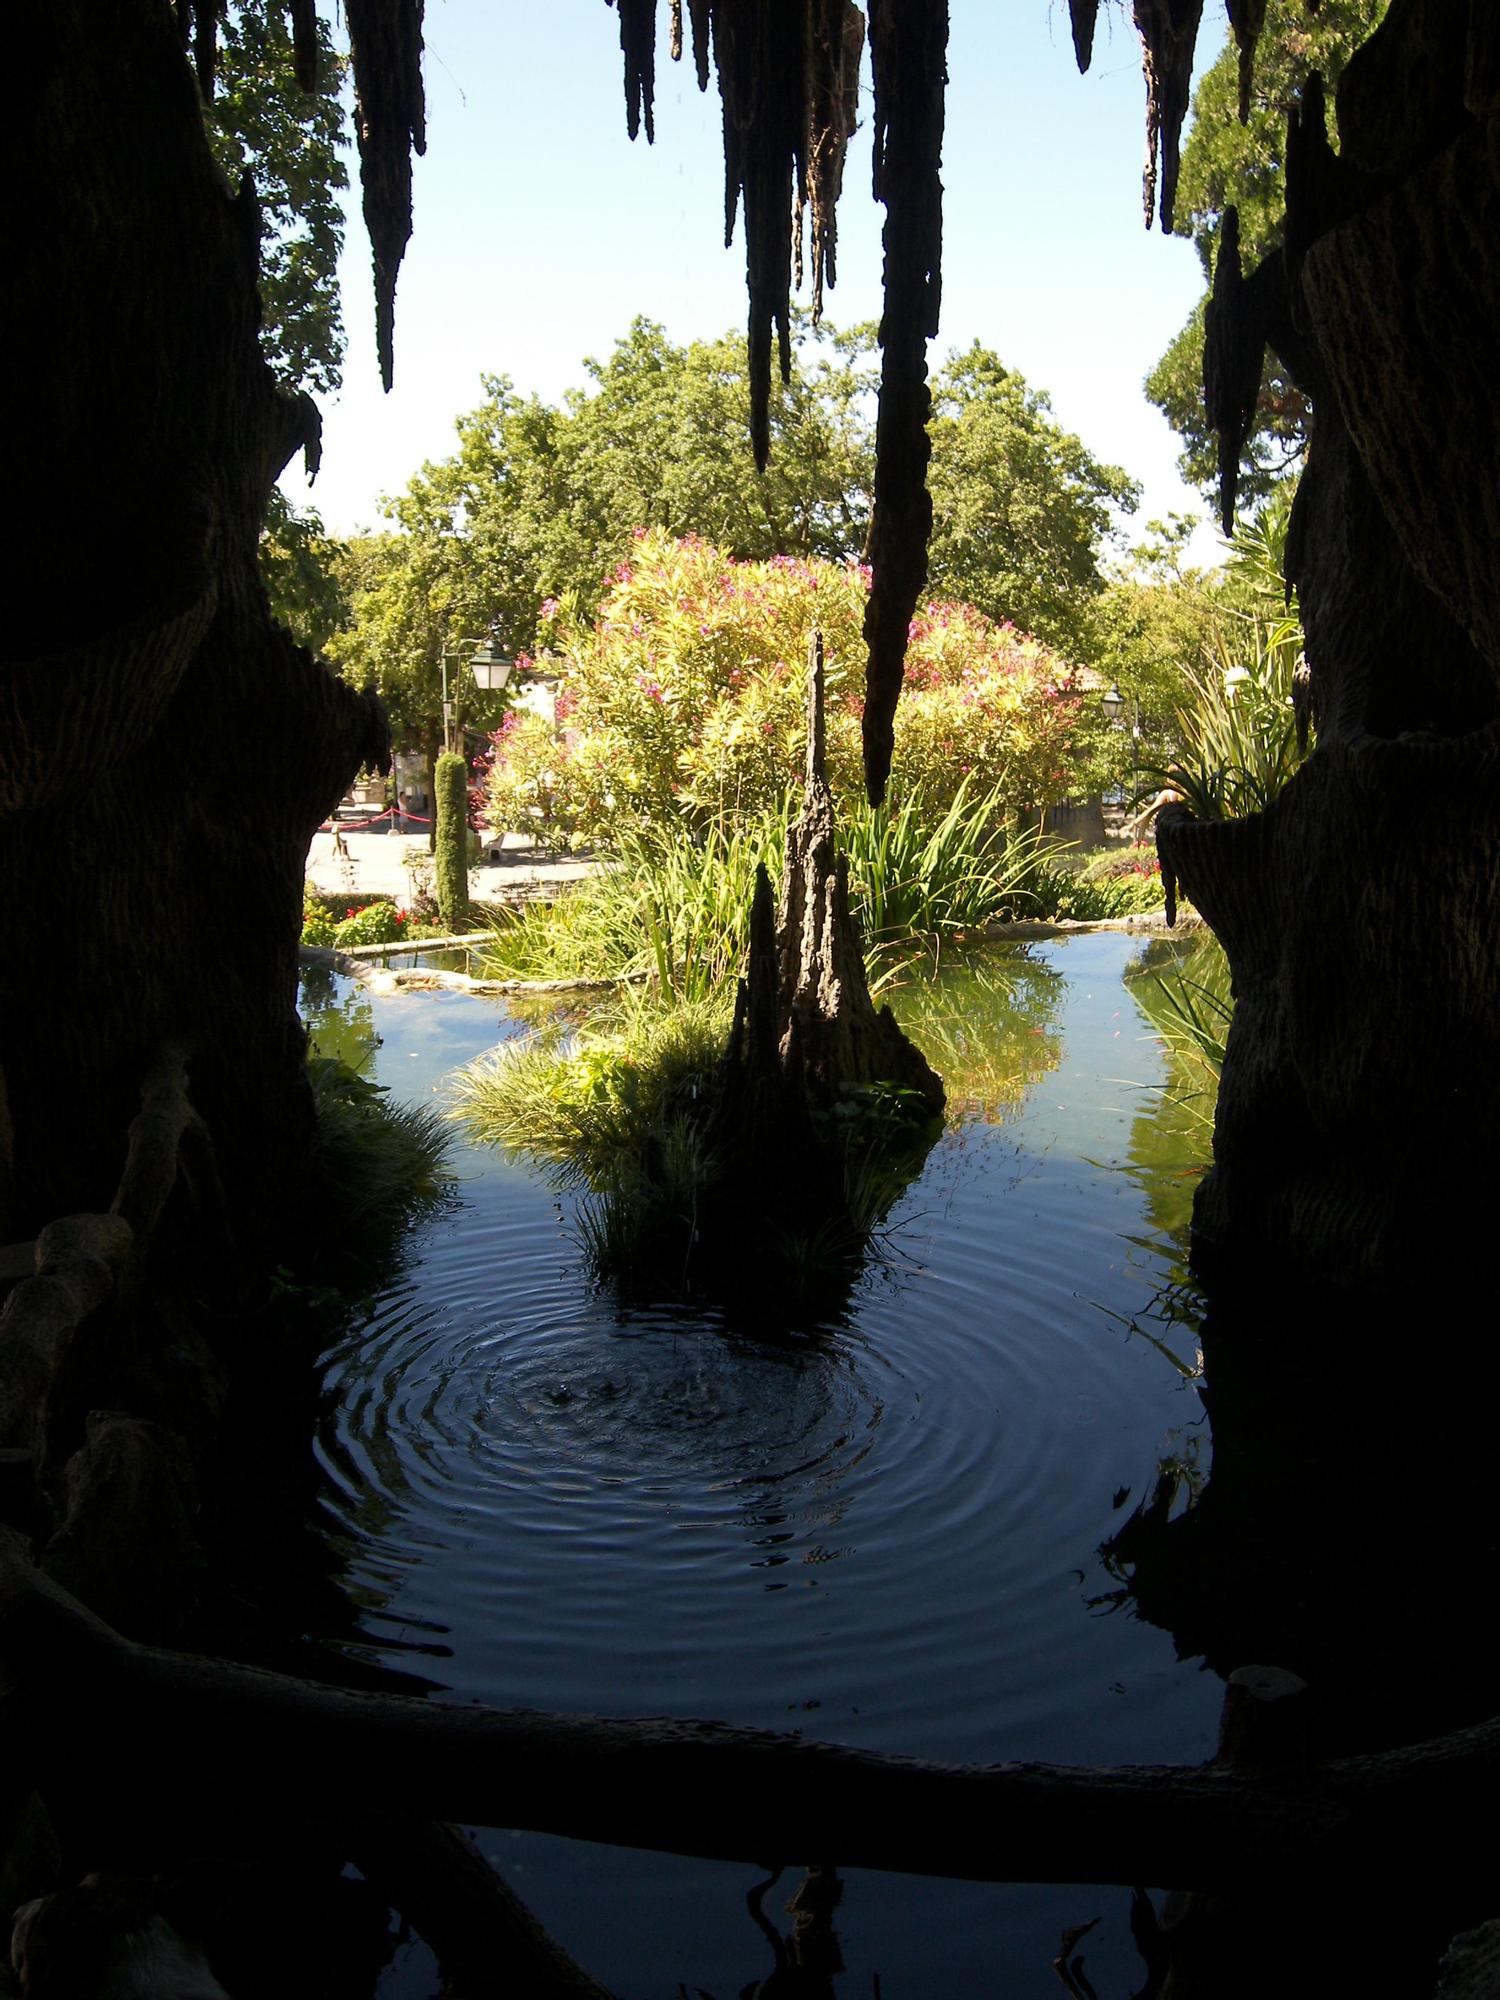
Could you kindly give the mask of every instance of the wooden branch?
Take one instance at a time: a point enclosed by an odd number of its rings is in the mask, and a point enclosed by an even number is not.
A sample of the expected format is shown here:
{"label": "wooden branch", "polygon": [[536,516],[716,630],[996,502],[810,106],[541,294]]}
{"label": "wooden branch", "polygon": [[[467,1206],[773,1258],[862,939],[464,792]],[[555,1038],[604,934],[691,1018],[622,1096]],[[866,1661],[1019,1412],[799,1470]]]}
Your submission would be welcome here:
{"label": "wooden branch", "polygon": [[171,1790],[187,1805],[284,1803],[313,1787],[355,1809],[491,1825],[750,1864],[837,1857],[838,1864],[974,1880],[1130,1883],[1143,1879],[1241,1891],[1315,1877],[1419,1884],[1467,1874],[1474,1861],[1472,1826],[1485,1820],[1500,1776],[1500,1718],[1419,1746],[1297,1770],[1129,1766],[1091,1770],[1047,1765],[947,1766],[714,1723],[655,1718],[625,1720],[449,1705],[316,1686],[274,1673],[131,1645],[33,1569],[14,1538],[0,1534],[0,1667],[19,1696],[44,1796],[49,1771],[88,1770],[95,1795],[128,1798]]}
{"label": "wooden branch", "polygon": [[464,1832],[449,1824],[382,1820],[365,1822],[349,1841],[350,1857],[362,1873],[431,1946],[443,1972],[445,2000],[489,2000],[490,1995],[523,1994],[530,2000],[611,2000],[611,1995],[565,1952]]}

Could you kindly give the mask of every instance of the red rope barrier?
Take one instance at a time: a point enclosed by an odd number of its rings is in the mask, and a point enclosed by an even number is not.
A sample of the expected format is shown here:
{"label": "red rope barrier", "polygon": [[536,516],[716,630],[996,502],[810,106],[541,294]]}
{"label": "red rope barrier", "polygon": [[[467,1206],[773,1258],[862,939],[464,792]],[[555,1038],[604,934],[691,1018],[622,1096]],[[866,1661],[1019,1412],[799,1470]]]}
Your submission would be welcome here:
{"label": "red rope barrier", "polygon": [[431,825],[430,818],[417,813],[408,808],[404,812],[388,806],[379,813],[361,817],[357,820],[325,821],[315,830],[320,833],[339,834],[348,831],[366,830],[387,819],[395,819],[399,822],[411,821],[420,826]]}

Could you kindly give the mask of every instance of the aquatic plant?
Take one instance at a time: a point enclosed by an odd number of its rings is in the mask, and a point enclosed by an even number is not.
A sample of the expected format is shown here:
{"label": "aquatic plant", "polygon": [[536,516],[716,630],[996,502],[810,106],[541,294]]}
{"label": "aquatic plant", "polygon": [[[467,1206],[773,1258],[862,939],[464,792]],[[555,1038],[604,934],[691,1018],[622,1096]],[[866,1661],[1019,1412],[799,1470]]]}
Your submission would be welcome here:
{"label": "aquatic plant", "polygon": [[721,1053],[729,1019],[729,997],[726,989],[709,997],[683,1000],[665,1009],[651,996],[626,991],[584,1036],[557,1027],[503,1045],[456,1073],[452,1111],[473,1137],[531,1155],[543,1162],[560,1186],[603,1188],[627,1185],[642,1169],[644,1160],[668,1147],[671,1127],[701,1097]]}
{"label": "aquatic plant", "polygon": [[316,1190],[316,1240],[298,1260],[357,1279],[389,1256],[403,1227],[415,1217],[440,1205],[452,1192],[447,1165],[452,1136],[441,1117],[429,1107],[397,1103],[383,1086],[373,1083],[353,1062],[313,1053],[306,1068],[313,1095],[317,1132],[313,1179]]}
{"label": "aquatic plant", "polygon": [[1201,940],[1187,957],[1166,970],[1146,969],[1131,981],[1131,990],[1169,1053],[1171,1073],[1167,1087],[1169,1094],[1207,1128],[1211,1125],[1234,1006],[1226,960],[1218,941],[1210,935]]}
{"label": "aquatic plant", "polygon": [[[678,818],[625,830],[601,870],[549,904],[534,904],[499,917],[482,960],[489,976],[540,980],[649,977],[680,998],[703,998],[737,973],[744,956],[755,867],[762,860],[774,880],[780,874],[791,807],[789,801],[747,818],[725,814],[698,830]],[[918,788],[882,807],[857,803],[840,822],[840,846],[848,856],[851,900],[877,984],[889,975],[889,954],[1016,915],[1047,915],[1069,879],[1049,864],[1045,843],[1033,832],[1013,832],[1002,824],[1003,798],[997,790],[972,791],[966,779],[945,806]]]}

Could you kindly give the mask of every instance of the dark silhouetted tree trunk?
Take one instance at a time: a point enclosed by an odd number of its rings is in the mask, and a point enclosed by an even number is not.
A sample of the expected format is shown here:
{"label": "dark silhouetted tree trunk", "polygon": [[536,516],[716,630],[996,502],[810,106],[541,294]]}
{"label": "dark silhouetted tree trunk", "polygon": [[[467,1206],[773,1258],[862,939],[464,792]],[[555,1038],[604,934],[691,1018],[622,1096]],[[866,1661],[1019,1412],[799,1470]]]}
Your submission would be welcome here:
{"label": "dark silhouetted tree trunk", "polygon": [[1246,822],[1201,825],[1180,811],[1162,816],[1161,855],[1226,945],[1238,999],[1219,1098],[1214,1165],[1194,1211],[1199,1251],[1258,1259],[1267,1253],[1355,1289],[1487,1271],[1493,1210],[1495,1133],[1500,1126],[1500,313],[1500,87],[1490,9],[1433,0],[1395,0],[1384,26],[1350,63],[1338,90],[1340,154],[1324,138],[1321,90],[1310,84],[1289,144],[1286,247],[1241,284],[1227,265],[1214,294],[1222,337],[1208,364],[1209,414],[1232,434],[1242,361],[1268,339],[1314,403],[1315,432],[1293,519],[1287,568],[1300,593],[1319,739],[1315,754],[1268,811]]}
{"label": "dark silhouetted tree trunk", "polygon": [[312,1124],[294,996],[302,868],[309,834],[360,765],[386,755],[379,707],[346,689],[272,623],[256,568],[257,533],[275,475],[317,424],[311,404],[279,393],[256,345],[258,224],[253,192],[229,190],[211,161],[188,65],[162,0],[58,0],[11,23],[9,378],[12,464],[24,470],[9,531],[13,581],[0,686],[0,902],[10,943],[0,970],[0,1143],[12,1235],[64,1211],[108,1206],[142,1079],[163,1044],[186,1048],[193,1100],[212,1132],[242,1232],[253,1237],[295,1191]]}

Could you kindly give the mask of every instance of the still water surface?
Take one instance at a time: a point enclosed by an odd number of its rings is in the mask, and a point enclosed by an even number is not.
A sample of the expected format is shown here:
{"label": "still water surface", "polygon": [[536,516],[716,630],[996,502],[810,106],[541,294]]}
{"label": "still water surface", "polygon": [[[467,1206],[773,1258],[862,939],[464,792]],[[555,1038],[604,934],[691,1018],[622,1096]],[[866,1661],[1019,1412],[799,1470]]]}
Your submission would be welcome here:
{"label": "still water surface", "polygon": [[[809,1339],[762,1341],[702,1310],[624,1307],[590,1281],[565,1197],[496,1152],[460,1147],[461,1201],[417,1230],[403,1272],[324,1358],[323,1507],[366,1657],[421,1673],[454,1699],[570,1710],[712,1717],[948,1760],[1194,1761],[1211,1754],[1220,1685],[1125,1607],[1098,1551],[1168,1455],[1207,1467],[1207,1426],[1195,1388],[1195,1301],[1181,1263],[1202,1131],[1164,1100],[1165,1057],[1126,977],[1140,942],[1100,935],[996,952],[907,1003],[955,1102],[946,1133],[893,1213],[848,1303]],[[1103,1918],[1081,1949],[1102,2000],[1140,1985],[1123,1890],[974,1886],[865,1874],[849,1878],[837,1926],[847,1967],[831,1988],[844,2000],[890,2000],[1057,1993],[1051,1962],[1064,1927]],[[770,1951],[743,1908],[754,1870],[487,1832],[481,1841],[557,1936],[617,1994],[643,2000],[699,1989],[724,2000],[771,1972]],[[402,1097],[440,1101],[451,1069],[525,1026],[470,995],[423,993],[377,999],[345,986],[306,1005],[316,1041],[331,1054],[375,1032],[373,1075]],[[413,1948],[387,1978],[389,2000],[432,1990],[423,1953]]]}

